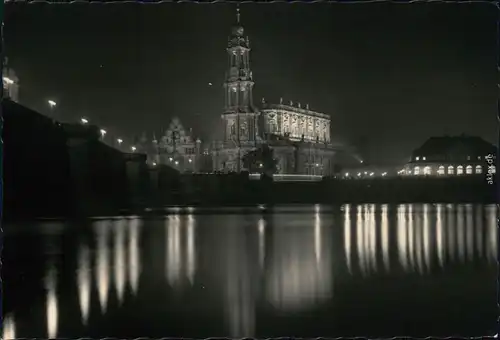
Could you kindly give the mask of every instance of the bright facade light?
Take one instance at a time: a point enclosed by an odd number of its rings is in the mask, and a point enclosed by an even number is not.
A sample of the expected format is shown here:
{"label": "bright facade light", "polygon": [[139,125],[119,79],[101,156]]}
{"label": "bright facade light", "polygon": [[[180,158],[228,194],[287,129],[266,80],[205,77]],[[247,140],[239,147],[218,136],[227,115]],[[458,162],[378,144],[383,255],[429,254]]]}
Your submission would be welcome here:
{"label": "bright facade light", "polygon": [[177,161],[175,161],[175,165],[178,165],[180,163]]}
{"label": "bright facade light", "polygon": [[101,129],[100,132],[101,136],[104,137],[106,135],[107,131],[103,129]]}
{"label": "bright facade light", "polygon": [[88,124],[88,120],[85,118],[81,118],[81,120],[80,120],[82,124]]}
{"label": "bright facade light", "polygon": [[134,153],[136,151],[136,147],[134,146],[132,146],[131,149]]}
{"label": "bright facade light", "polygon": [[122,139],[118,138],[117,141],[120,145],[123,141]]}
{"label": "bright facade light", "polygon": [[188,159],[188,162],[191,163],[192,161],[192,159]]}
{"label": "bright facade light", "polygon": [[171,163],[173,160],[173,158],[170,157],[169,160]]}
{"label": "bright facade light", "polygon": [[55,107],[57,105],[56,102],[52,101],[53,100],[48,100],[48,104],[52,107]]}
{"label": "bright facade light", "polygon": [[11,79],[7,77],[3,77],[3,81],[7,84],[10,85],[14,84],[14,81]]}
{"label": "bright facade light", "polygon": [[152,165],[155,166],[157,165],[156,162],[153,162]]}
{"label": "bright facade light", "polygon": [[371,171],[370,176],[373,176],[375,174],[372,172]]}
{"label": "bright facade light", "polygon": [[345,177],[348,177],[349,175],[349,173],[347,173],[346,172]]}

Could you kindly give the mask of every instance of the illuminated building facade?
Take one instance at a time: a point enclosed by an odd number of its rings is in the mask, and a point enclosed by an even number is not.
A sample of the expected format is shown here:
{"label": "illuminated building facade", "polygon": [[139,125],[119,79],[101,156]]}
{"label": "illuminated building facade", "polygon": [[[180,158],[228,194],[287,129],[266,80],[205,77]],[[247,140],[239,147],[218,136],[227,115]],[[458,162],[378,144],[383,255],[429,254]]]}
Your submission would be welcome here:
{"label": "illuminated building facade", "polygon": [[138,144],[138,151],[148,155],[148,163],[153,166],[161,164],[170,166],[182,172],[194,172],[198,171],[198,164],[202,155],[201,144],[201,139],[193,137],[191,130],[187,131],[183,126],[178,118],[174,118],[171,122],[168,128],[158,140],[154,135],[152,141],[148,141],[147,137],[144,133]]}
{"label": "illuminated building facade", "polygon": [[284,105],[282,100],[277,104],[268,104],[263,99],[260,107],[254,105],[252,93],[254,85],[253,76],[250,66],[250,43],[249,38],[244,36],[244,29],[240,24],[240,15],[238,9],[237,22],[232,29],[227,48],[228,68],[224,85],[225,95],[224,113],[222,115],[224,134],[223,140],[212,143],[213,167],[215,171],[227,172],[232,171],[238,172],[244,170],[241,159],[245,154],[266,143],[274,152],[274,156],[278,163],[278,173],[287,174],[330,175],[334,170],[334,157],[337,147],[331,143],[330,128],[330,119],[328,115],[310,110],[308,104],[303,108],[299,103],[295,107],[291,101],[289,105]]}
{"label": "illuminated building facade", "polygon": [[497,151],[496,147],[489,143],[478,137],[462,135],[452,137],[448,136],[440,137],[433,137],[428,140],[420,147],[413,151],[410,161],[406,164],[400,172],[401,175],[428,176],[459,176],[489,174],[496,175],[496,157]]}

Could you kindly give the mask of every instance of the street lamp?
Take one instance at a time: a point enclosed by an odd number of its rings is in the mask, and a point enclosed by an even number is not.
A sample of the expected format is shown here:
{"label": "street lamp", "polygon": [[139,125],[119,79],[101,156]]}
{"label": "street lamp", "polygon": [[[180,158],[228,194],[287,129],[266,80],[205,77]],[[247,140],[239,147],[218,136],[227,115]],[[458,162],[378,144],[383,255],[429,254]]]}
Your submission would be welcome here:
{"label": "street lamp", "polygon": [[3,81],[7,84],[10,85],[14,84],[14,81],[11,79],[7,77],[3,77]]}
{"label": "street lamp", "polygon": [[48,100],[48,103],[50,107],[51,112],[51,116],[53,116],[53,111],[56,106],[56,102],[55,102],[52,100]]}
{"label": "street lamp", "polygon": [[81,123],[84,124],[84,125],[89,123],[89,121],[85,118],[82,117],[80,120]]}

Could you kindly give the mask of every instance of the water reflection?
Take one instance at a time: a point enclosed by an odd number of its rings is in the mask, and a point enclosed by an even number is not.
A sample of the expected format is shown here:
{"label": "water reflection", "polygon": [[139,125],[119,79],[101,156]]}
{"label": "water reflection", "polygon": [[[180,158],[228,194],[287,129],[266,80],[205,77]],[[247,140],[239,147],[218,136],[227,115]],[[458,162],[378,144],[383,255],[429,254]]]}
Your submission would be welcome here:
{"label": "water reflection", "polygon": [[110,268],[109,257],[109,247],[108,249],[110,226],[111,221],[107,220],[103,220],[95,223],[94,227],[96,235],[96,245],[97,243],[96,257],[97,267],[96,284],[98,291],[99,301],[102,313],[106,313],[107,301],[108,301]]}
{"label": "water reflection", "polygon": [[277,218],[273,220],[273,236],[270,256],[268,257],[269,263],[269,270],[266,278],[267,284],[266,292],[268,300],[278,309],[292,312],[310,308],[328,299],[332,294],[333,279],[331,251],[330,246],[325,246],[325,241],[330,239],[331,228],[322,228],[318,222],[319,218],[317,211],[315,218],[312,222],[308,216],[304,216],[298,220],[298,217],[290,217]]}
{"label": "water reflection", "polygon": [[[474,261],[474,253],[479,257],[483,256],[483,233],[481,229],[482,209],[474,210],[471,205],[461,205],[426,204],[422,205],[398,205],[396,216],[397,238],[397,256],[401,267],[405,272],[430,273],[435,256],[438,264],[442,268],[448,263]],[[382,258],[385,270],[389,271],[389,261],[391,257],[389,253],[389,225],[387,217],[387,206],[382,205],[378,210],[372,205],[360,205],[356,207],[347,205],[344,209],[344,251],[348,272],[352,275],[353,269],[351,264],[352,230],[350,223],[350,213],[353,208],[357,211],[355,232],[357,259],[357,265],[363,276],[377,271],[377,259]],[[486,217],[488,260],[493,262],[496,258],[497,240],[497,228],[496,224],[498,212],[496,207],[492,206],[485,209]],[[376,222],[378,213],[380,216],[380,243],[377,239],[378,232]],[[476,223],[473,222],[476,214]]]}
{"label": "water reflection", "polygon": [[[174,214],[160,220],[145,221],[138,218],[95,221],[92,226],[94,241],[79,236],[76,240],[75,254],[65,254],[76,259],[77,267],[72,280],[78,287],[78,296],[72,299],[64,288],[64,269],[57,266],[57,261],[49,261],[45,275],[46,297],[37,308],[44,310],[44,327],[37,335],[46,333],[47,337],[77,338],[86,335],[82,330],[106,328],[111,318],[102,314],[119,315],[122,321],[138,323],[144,330],[159,328],[152,336],[173,335],[168,333],[179,319],[209,318],[224,329],[217,334],[192,333],[192,337],[229,336],[234,338],[262,336],[258,331],[263,311],[272,317],[278,312],[285,320],[290,314],[313,313],[331,305],[337,307],[355,300],[358,292],[363,293],[363,285],[376,287],[381,276],[385,278],[384,289],[392,283],[397,292],[399,279],[404,276],[404,281],[415,279],[411,274],[425,275],[425,289],[437,291],[445,284],[440,273],[438,277],[432,275],[438,270],[452,276],[457,266],[473,268],[474,261],[495,261],[497,248],[496,207],[481,207],[470,205],[423,204],[395,206],[366,204],[362,205],[344,205],[340,220],[318,206],[304,214],[226,215],[208,218],[204,215]],[[4,316],[3,339],[20,337],[23,323],[17,310],[13,310],[16,316],[16,328],[11,310]],[[77,325],[70,325],[70,317],[59,320],[59,310],[77,315],[80,309],[81,320],[76,320]],[[140,304],[147,320],[142,322],[130,305]],[[141,244],[155,244],[155,249],[141,249]],[[371,309],[383,308],[367,299]],[[400,298],[406,302],[412,299],[401,292]],[[149,320],[165,325],[150,327]],[[422,294],[422,304],[431,305]],[[168,296],[168,300],[157,301],[159,296]],[[341,298],[333,300],[334,289]],[[182,293],[170,287],[183,287]],[[120,337],[127,334],[101,334]],[[222,304],[223,308],[211,308],[215,304]],[[148,228],[142,232],[143,223],[148,223]],[[178,318],[172,321],[172,310]],[[417,280],[414,286],[421,290]],[[196,310],[195,317],[190,310]]]}
{"label": "water reflection", "polygon": [[15,325],[14,318],[12,314],[7,314],[3,316],[3,321],[2,319],[3,326],[2,339],[7,340],[11,340],[16,339]]}
{"label": "water reflection", "polygon": [[134,295],[138,293],[139,278],[141,271],[139,248],[141,220],[137,218],[129,220],[128,231],[128,265],[129,283],[131,288]]}
{"label": "water reflection", "polygon": [[46,281],[46,288],[47,292],[46,303],[47,332],[48,339],[54,339],[57,337],[58,325],[58,319],[59,315],[58,311],[57,286],[57,271],[54,266],[50,266],[47,274]]}
{"label": "water reflection", "polygon": [[190,283],[194,285],[194,280],[196,269],[196,263],[195,220],[193,215],[187,215],[184,226],[179,215],[170,215],[166,220],[166,262],[165,270],[167,281],[171,286],[180,284],[183,278],[187,278]]}
{"label": "water reflection", "polygon": [[124,220],[119,220],[114,223],[113,227],[114,235],[114,281],[117,298],[120,305],[123,301],[125,288],[126,274],[125,261],[126,263],[125,250],[125,227],[126,225]]}
{"label": "water reflection", "polygon": [[84,244],[80,244],[78,259],[77,280],[78,292],[80,308],[82,323],[86,326],[88,318],[90,307],[91,281],[91,275],[90,252],[88,246]]}

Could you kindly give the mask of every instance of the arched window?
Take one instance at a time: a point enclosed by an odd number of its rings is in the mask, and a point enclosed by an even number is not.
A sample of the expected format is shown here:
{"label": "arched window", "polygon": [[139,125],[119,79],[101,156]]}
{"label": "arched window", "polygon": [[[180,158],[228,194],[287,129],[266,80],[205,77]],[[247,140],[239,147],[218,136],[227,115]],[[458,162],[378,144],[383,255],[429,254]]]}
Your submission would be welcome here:
{"label": "arched window", "polygon": [[424,166],[424,175],[431,175],[431,168],[430,166],[426,166],[425,168]]}
{"label": "arched window", "polygon": [[471,165],[467,165],[469,166],[466,166],[466,174],[471,174],[473,173],[473,169]]}
{"label": "arched window", "polygon": [[418,166],[414,168],[414,175],[420,175],[420,166],[419,168]]}
{"label": "arched window", "polygon": [[481,174],[482,172],[482,167],[481,165],[477,165],[475,169],[476,174]]}
{"label": "arched window", "polygon": [[459,175],[463,174],[463,166],[459,165],[458,167],[457,165],[457,175]]}
{"label": "arched window", "polygon": [[453,175],[454,173],[454,167],[452,166],[448,166],[448,173],[449,175]]}
{"label": "arched window", "polygon": [[445,173],[445,167],[442,165],[438,167],[438,172],[437,170],[438,175],[444,175]]}

